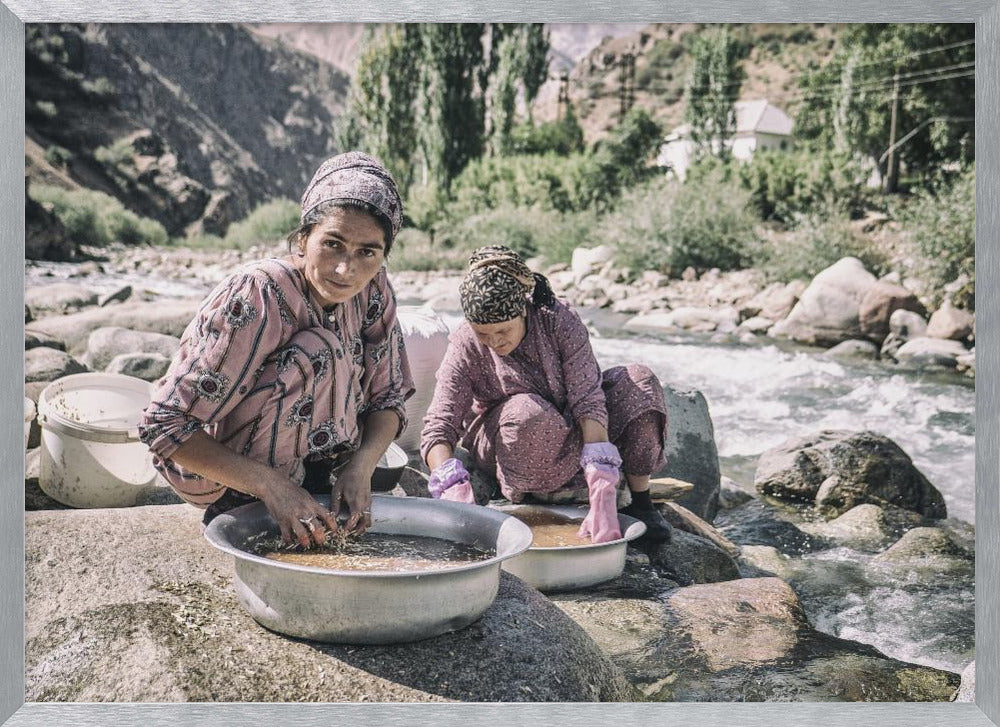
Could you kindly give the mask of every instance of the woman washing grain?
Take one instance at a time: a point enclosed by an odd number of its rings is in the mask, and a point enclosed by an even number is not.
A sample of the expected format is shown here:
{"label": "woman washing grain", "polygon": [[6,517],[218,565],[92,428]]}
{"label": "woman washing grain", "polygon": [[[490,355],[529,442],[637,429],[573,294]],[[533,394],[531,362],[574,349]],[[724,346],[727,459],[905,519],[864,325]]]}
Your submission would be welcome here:
{"label": "woman washing grain", "polygon": [[[379,457],[406,425],[404,402],[414,392],[392,290],[384,264],[402,220],[402,204],[393,178],[378,161],[358,151],[331,157],[320,166],[302,197],[300,227],[288,237],[290,255],[254,262],[223,280],[209,296],[183,335],[180,348],[165,376],[158,382],[139,426],[142,438],[152,451],[157,469],[184,500],[205,509],[204,524],[228,509],[261,499],[281,529],[282,539],[308,547],[321,544],[339,528],[336,517],[342,503],[348,508],[347,532],[363,532],[370,524],[370,480]],[[330,491],[330,475],[338,468],[329,511],[309,494]]]}
{"label": "woman washing grain", "polygon": [[623,512],[646,522],[648,540],[669,541],[672,532],[649,498],[649,475],[663,465],[663,445],[667,416],[661,384],[646,366],[632,365],[599,371],[584,323],[566,303],[555,299],[545,277],[530,271],[518,254],[503,246],[488,246],[474,252],[459,293],[466,320],[451,336],[422,433],[420,451],[431,471],[430,489],[433,496],[472,503],[473,497],[468,472],[453,453],[459,442],[470,450],[476,467],[496,477],[503,495],[513,502],[522,502],[526,495],[587,486],[590,509],[580,531],[596,543],[620,538],[615,495],[623,470],[633,501]]}

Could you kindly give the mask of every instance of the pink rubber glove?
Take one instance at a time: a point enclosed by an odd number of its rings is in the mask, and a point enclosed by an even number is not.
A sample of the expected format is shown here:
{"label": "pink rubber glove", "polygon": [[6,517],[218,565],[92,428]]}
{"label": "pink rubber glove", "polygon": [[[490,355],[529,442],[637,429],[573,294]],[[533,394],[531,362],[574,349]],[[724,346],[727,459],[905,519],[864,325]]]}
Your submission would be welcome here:
{"label": "pink rubber glove", "polygon": [[621,459],[616,447],[608,442],[585,444],[580,458],[588,488],[590,509],[579,531],[581,537],[590,537],[593,543],[607,542],[622,538],[617,515],[617,485],[621,476],[620,469]]}
{"label": "pink rubber glove", "polygon": [[461,502],[474,503],[474,497],[471,489],[470,476],[461,461],[455,458],[448,458],[431,473],[428,483],[428,488],[432,497]]}
{"label": "pink rubber glove", "polygon": [[467,479],[457,483],[444,491],[441,496],[441,500],[446,500],[471,504],[476,504],[470,481]]}

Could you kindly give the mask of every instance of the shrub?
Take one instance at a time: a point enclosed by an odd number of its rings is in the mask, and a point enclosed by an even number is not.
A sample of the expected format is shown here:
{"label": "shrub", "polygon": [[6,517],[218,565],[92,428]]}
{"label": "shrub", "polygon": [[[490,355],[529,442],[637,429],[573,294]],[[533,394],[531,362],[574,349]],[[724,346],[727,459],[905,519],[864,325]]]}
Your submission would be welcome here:
{"label": "shrub", "polygon": [[244,219],[229,226],[224,239],[226,247],[244,249],[260,244],[277,242],[297,228],[300,220],[300,205],[290,199],[279,199],[267,202],[258,206]]}
{"label": "shrub", "polygon": [[103,246],[114,241],[130,244],[164,244],[169,240],[166,231],[159,222],[139,216],[127,209],[115,198],[97,191],[84,189],[69,190],[47,185],[33,185],[28,189],[31,197],[41,203],[51,204],[54,212],[64,227],[69,238],[78,245]]}
{"label": "shrub", "polygon": [[103,146],[97,148],[94,152],[94,158],[98,161],[107,166],[114,168],[119,168],[133,164],[136,153],[131,141],[127,138],[120,138],[107,147]]}
{"label": "shrub", "polygon": [[774,236],[768,243],[759,246],[753,263],[763,271],[768,279],[786,282],[796,279],[810,279],[824,269],[832,265],[844,257],[851,256],[858,258],[868,270],[879,277],[889,271],[886,257],[853,229],[847,217],[828,210],[821,210],[801,219],[795,230]]}
{"label": "shrub", "polygon": [[896,213],[905,229],[909,232],[922,259],[918,266],[920,274],[926,277],[928,283],[938,289],[964,275],[969,278],[970,284],[957,303],[974,309],[975,250],[975,167],[970,167],[959,175],[953,183],[944,183],[930,190],[919,192]]}
{"label": "shrub", "polygon": [[747,195],[732,181],[725,181],[720,172],[683,185],[661,177],[624,195],[616,209],[602,218],[592,242],[612,244],[619,249],[619,260],[635,271],[656,270],[676,276],[689,266],[702,270],[711,268],[732,269],[744,266],[758,245],[751,215],[746,210]]}
{"label": "shrub", "polygon": [[832,152],[803,149],[794,151],[762,150],[756,153],[751,161],[739,167],[739,178],[750,195],[750,206],[760,219],[792,224],[797,216],[810,213],[820,207],[837,210],[841,214],[855,218],[861,215],[871,201],[872,192],[865,187],[865,172],[847,156]]}
{"label": "shrub", "polygon": [[38,115],[47,119],[51,119],[57,116],[58,110],[55,104],[49,101],[36,101],[34,104],[34,108],[37,112]]}
{"label": "shrub", "polygon": [[502,244],[510,247],[525,257],[541,256],[549,263],[570,261],[574,248],[588,243],[595,220],[593,212],[565,213],[550,209],[517,207],[506,205],[475,215],[452,218],[439,225],[435,239],[437,249],[454,251],[463,265],[470,251],[485,245]]}
{"label": "shrub", "polygon": [[51,145],[45,149],[44,159],[53,166],[58,167],[65,167],[73,158],[73,153],[63,147],[56,145]]}
{"label": "shrub", "polygon": [[584,135],[571,108],[562,120],[535,125],[530,122],[518,125],[511,131],[510,148],[512,153],[518,155],[533,155],[553,153],[564,157],[584,149]]}
{"label": "shrub", "polygon": [[398,234],[389,257],[388,266],[393,270],[414,270],[421,271],[450,269],[459,270],[465,266],[468,254],[464,249],[460,250],[445,247],[432,243],[430,234],[414,228],[405,228]]}

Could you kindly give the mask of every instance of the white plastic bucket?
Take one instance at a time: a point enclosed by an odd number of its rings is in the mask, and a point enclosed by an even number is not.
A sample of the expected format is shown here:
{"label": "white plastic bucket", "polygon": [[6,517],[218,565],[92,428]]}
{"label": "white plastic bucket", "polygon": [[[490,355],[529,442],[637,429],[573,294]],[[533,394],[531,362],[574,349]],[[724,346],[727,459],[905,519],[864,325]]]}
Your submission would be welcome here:
{"label": "white plastic bucket", "polygon": [[156,475],[149,450],[139,439],[137,425],[141,413],[150,401],[152,388],[150,383],[137,378],[117,374],[85,373],[63,377],[49,384],[42,392],[38,404],[38,418],[42,430],[39,486],[44,492],[57,501],[73,507],[88,508],[132,506],[145,488],[155,483]]}
{"label": "white plastic bucket", "polygon": [[396,311],[403,335],[408,359],[416,392],[406,403],[408,426],[396,443],[404,450],[409,453],[418,451],[423,420],[431,403],[436,382],[436,373],[443,359],[448,345],[449,329],[443,319],[428,306],[400,306]]}
{"label": "white plastic bucket", "polygon": [[31,426],[36,414],[36,408],[34,402],[29,397],[24,397],[24,439],[25,455],[27,452],[28,442],[30,436]]}

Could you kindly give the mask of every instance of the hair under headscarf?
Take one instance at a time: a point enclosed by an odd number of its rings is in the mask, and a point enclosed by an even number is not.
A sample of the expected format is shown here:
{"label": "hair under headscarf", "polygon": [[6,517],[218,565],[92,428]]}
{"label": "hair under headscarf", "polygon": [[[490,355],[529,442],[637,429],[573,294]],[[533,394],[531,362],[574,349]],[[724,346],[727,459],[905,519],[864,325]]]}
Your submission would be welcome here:
{"label": "hair under headscarf", "polygon": [[470,257],[468,272],[460,287],[461,304],[466,319],[472,323],[481,324],[501,323],[515,318],[523,313],[529,297],[534,306],[551,305],[555,299],[547,279],[540,274],[532,272],[518,253],[503,245],[492,245],[477,249]]}
{"label": "hair under headscarf", "polygon": [[395,181],[387,169],[376,158],[359,151],[351,151],[329,158],[318,169],[302,195],[300,222],[303,226],[315,221],[311,215],[328,203],[348,203],[366,210],[380,220],[389,232],[387,243],[392,243],[402,224],[402,203]]}

